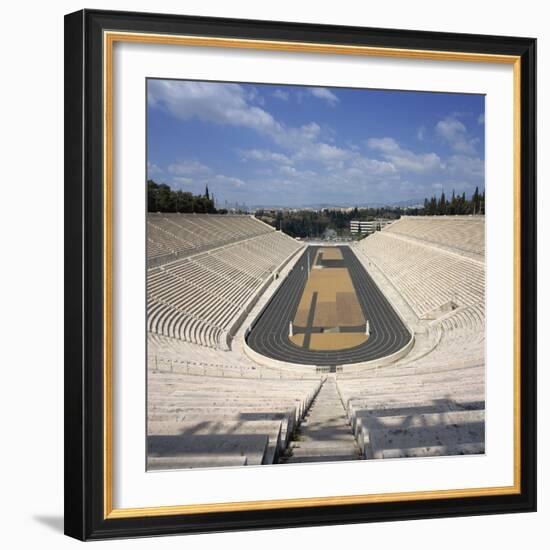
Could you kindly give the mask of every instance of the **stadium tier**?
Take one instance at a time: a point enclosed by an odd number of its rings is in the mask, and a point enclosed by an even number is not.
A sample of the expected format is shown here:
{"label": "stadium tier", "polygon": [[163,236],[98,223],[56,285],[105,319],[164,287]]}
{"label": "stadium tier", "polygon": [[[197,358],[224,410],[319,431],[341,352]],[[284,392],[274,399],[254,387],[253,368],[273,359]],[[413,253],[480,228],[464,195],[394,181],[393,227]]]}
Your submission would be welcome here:
{"label": "stadium tier", "polygon": [[[194,254],[148,270],[147,279],[147,323],[149,332],[212,347],[228,348],[228,339],[249,305],[262,289],[263,285],[271,280],[281,267],[302,245],[285,235],[250,217],[239,216],[187,215],[180,220],[180,225],[192,225],[200,233],[210,238],[204,245],[211,250]],[[220,231],[228,244],[215,248]],[[216,227],[217,232],[212,233],[212,227]]]}
{"label": "stadium tier", "polygon": [[484,221],[482,217],[430,218],[403,218],[385,230],[363,240],[357,248],[358,255],[367,266],[372,262],[408,304],[419,319],[419,327],[424,328],[429,349],[415,355],[414,351],[388,368],[338,375],[338,388],[356,438],[366,458],[385,458],[484,453],[485,443],[485,268],[483,263],[473,258],[474,250],[484,251]]}
{"label": "stadium tier", "polygon": [[270,227],[249,216],[235,215],[222,215],[166,213],[148,213],[147,218],[147,258],[149,267],[160,265],[171,261],[230,243],[246,239],[274,231]]}
{"label": "stadium tier", "polygon": [[[474,217],[470,223],[465,217],[458,226],[452,226],[457,231],[452,231],[450,222],[446,220],[439,222],[441,229],[439,233],[442,248],[417,238],[420,232],[416,230],[417,218],[405,218],[404,222],[397,222],[386,229],[362,240],[356,250],[363,261],[373,262],[399,291],[417,315],[421,317],[449,304],[456,306],[477,304],[484,301],[485,287],[485,270],[484,263],[450,250],[454,244],[461,242],[459,237],[465,231],[464,226],[468,223],[472,224],[473,231],[482,242],[478,244],[479,249],[484,249],[484,233],[479,233],[480,222]],[[437,233],[438,219],[430,221],[430,228],[433,233]],[[426,227],[426,220],[420,217],[418,224],[422,230]],[[394,228],[403,223],[402,233],[396,234]],[[414,239],[403,238],[414,234]]]}
{"label": "stadium tier", "polygon": [[401,235],[438,246],[480,259],[483,259],[485,252],[485,216],[421,216],[409,217],[405,216],[385,229],[383,233]]}
{"label": "stadium tier", "polygon": [[445,362],[451,359],[451,347],[447,345],[445,351],[441,350],[434,354],[428,361],[408,364],[361,378],[338,377],[338,388],[355,436],[366,458],[384,458],[483,453],[485,441],[484,417],[485,411],[485,373],[484,364],[465,366]]}
{"label": "stadium tier", "polygon": [[253,385],[243,384],[242,380],[236,379],[149,371],[148,382],[148,469],[162,469],[218,466],[273,464],[285,450],[294,432],[316,395],[321,385],[321,380],[255,380]]}
{"label": "stadium tier", "polygon": [[429,330],[434,336],[434,346],[430,352],[416,359],[407,358],[387,368],[375,369],[356,375],[339,375],[337,383],[355,436],[366,458],[385,458],[480,453],[484,452],[485,365],[484,358],[484,312],[483,305],[463,307],[430,324]]}
{"label": "stadium tier", "polygon": [[238,345],[229,350],[204,346],[148,332],[148,343],[147,350],[150,371],[163,372],[204,375],[214,377],[256,379],[317,379],[318,375],[307,368],[296,368],[281,370],[256,363],[246,355]]}
{"label": "stadium tier", "polygon": [[[406,217],[350,247],[341,247],[341,258],[335,250],[322,249],[322,262],[301,254],[304,245],[250,217],[236,216],[150,214],[148,237],[150,258],[155,260],[148,271],[148,468],[155,469],[206,467],[483,453],[485,449],[485,308],[484,217]],[[292,359],[275,361],[250,352],[246,338],[266,310],[292,320],[310,270],[340,269],[357,263],[361,269],[349,271],[356,290],[364,287],[363,279],[372,281],[365,291],[370,297],[378,291],[415,336],[413,344],[394,359],[358,362],[295,364]],[[392,342],[392,329],[377,301],[362,310],[372,329],[371,344],[386,331]],[[290,339],[287,320],[283,332],[265,334],[277,349],[285,349]],[[291,300],[282,306],[280,295],[293,280]],[[325,332],[339,335],[339,326]],[[326,292],[343,292],[331,285]]]}

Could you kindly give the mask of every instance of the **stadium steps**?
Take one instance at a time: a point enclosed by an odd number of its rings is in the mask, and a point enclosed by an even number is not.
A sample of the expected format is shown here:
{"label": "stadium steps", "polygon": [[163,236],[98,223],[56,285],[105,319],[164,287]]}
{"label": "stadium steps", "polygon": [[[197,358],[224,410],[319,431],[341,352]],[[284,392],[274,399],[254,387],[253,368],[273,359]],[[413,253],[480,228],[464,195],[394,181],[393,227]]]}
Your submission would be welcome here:
{"label": "stadium steps", "polygon": [[228,437],[254,435],[267,436],[267,446],[261,464],[273,464],[280,452],[284,450],[281,434],[282,421],[256,421],[252,422],[218,419],[209,421],[201,418],[194,421],[172,422],[148,422],[148,436],[172,436],[176,439],[183,437],[203,436]]}
{"label": "stadium steps", "polygon": [[404,384],[401,376],[364,380],[351,380],[337,379],[338,388],[346,408],[352,431],[366,459],[376,459],[474,454],[484,453],[485,447],[485,418],[484,369],[472,369],[468,375],[463,377],[454,372],[443,372],[413,377]]}
{"label": "stadium steps", "polygon": [[286,449],[295,429],[317,394],[321,384],[320,379],[300,380],[268,379],[257,379],[251,384],[244,383],[241,379],[156,371],[148,371],[148,415],[147,436],[149,469],[167,469],[274,464]]}
{"label": "stadium steps", "polygon": [[360,450],[351,431],[347,417],[333,377],[326,379],[295,434],[294,439],[288,448],[286,454],[278,461],[282,463],[298,463],[330,461],[358,460],[362,458]]}
{"label": "stadium steps", "polygon": [[485,410],[443,412],[419,414],[413,409],[409,414],[390,416],[365,415],[357,420],[356,427],[359,442],[367,459],[418,457],[465,454],[478,454],[484,452],[485,432]]}
{"label": "stadium steps", "polygon": [[207,454],[197,454],[193,455],[187,454],[188,455],[165,457],[149,457],[147,461],[148,470],[159,470],[182,469],[226,467],[232,466],[235,467],[248,465],[248,457],[238,455],[220,456],[214,456]]}
{"label": "stadium steps", "polygon": [[419,216],[411,217],[405,216],[384,229],[384,233],[402,236],[409,239],[413,239],[465,255],[477,260],[483,260],[485,252],[485,216]]}
{"label": "stadium steps", "polygon": [[232,464],[237,457],[247,457],[247,465],[257,465],[266,464],[269,440],[268,436],[264,434],[238,434],[218,433],[214,435],[149,435],[147,439],[149,465],[151,469],[155,466],[154,459],[161,458],[172,458],[174,463],[180,460],[182,465],[188,458],[196,458],[196,463],[200,464],[201,459],[205,464],[214,457],[218,460],[221,466],[225,457]]}

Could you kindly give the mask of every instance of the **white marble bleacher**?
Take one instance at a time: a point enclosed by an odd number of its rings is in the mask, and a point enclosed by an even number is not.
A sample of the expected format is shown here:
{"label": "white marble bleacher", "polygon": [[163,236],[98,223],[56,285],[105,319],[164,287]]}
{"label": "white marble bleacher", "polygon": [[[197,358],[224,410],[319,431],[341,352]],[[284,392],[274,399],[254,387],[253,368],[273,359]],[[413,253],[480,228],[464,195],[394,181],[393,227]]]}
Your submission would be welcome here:
{"label": "white marble bleacher", "polygon": [[385,228],[384,233],[402,235],[410,239],[416,239],[424,243],[428,243],[478,259],[483,259],[485,252],[485,216],[406,216]]}
{"label": "white marble bleacher", "polygon": [[[302,245],[293,239],[248,216],[183,215],[179,223],[184,224],[204,237],[222,232],[230,243],[217,248],[211,248],[206,252],[197,253],[148,270],[148,328],[150,332],[210,347],[227,347],[227,335],[252,299],[289,256],[298,250]],[[157,218],[167,215],[156,214],[154,224],[158,223]]]}
{"label": "white marble bleacher", "polygon": [[419,317],[450,302],[460,305],[471,305],[484,301],[485,285],[485,269],[483,264],[464,256],[420,243],[398,239],[383,231],[378,232],[363,240],[356,249],[360,259],[373,262],[399,291]]}
{"label": "white marble bleacher", "polygon": [[214,377],[253,379],[316,379],[320,377],[306,367],[281,370],[275,367],[260,366],[252,360],[236,345],[230,350],[222,350],[218,348],[206,347],[197,344],[152,333],[148,333],[147,343],[147,351],[149,368],[158,371],[203,375]]}
{"label": "white marble bleacher", "polygon": [[[484,390],[485,370],[483,365],[465,367],[445,368],[431,373],[427,363],[422,370],[404,370],[385,376],[381,374],[357,379],[338,378],[338,388],[354,433],[367,458],[381,458],[403,456],[428,456],[442,454],[442,448],[449,445],[454,450],[446,454],[467,454],[471,452],[484,452],[484,427],[479,419],[483,417],[485,395]],[[467,441],[456,436],[463,432],[468,432],[470,437]],[[467,444],[463,450],[459,449],[462,443]]]}
{"label": "white marble bleacher", "polygon": [[[337,385],[353,430],[366,458],[390,458],[483,453],[485,448],[485,264],[473,255],[484,250],[483,217],[463,218],[452,223],[444,217],[434,217],[430,219],[409,217],[363,240],[355,250],[367,269],[373,262],[417,315],[434,347],[417,357],[412,354],[391,365],[356,373],[338,374]],[[423,316],[452,301],[455,309],[441,310],[434,320]]]}
{"label": "white marble bleacher", "polygon": [[148,237],[147,258],[151,267],[206,250],[247,238],[271,232],[273,229],[250,216],[236,215],[161,213],[147,213],[147,233]]}
{"label": "white marble bleacher", "polygon": [[297,425],[320,385],[319,376],[312,372],[298,369],[288,371],[260,366],[248,358],[237,345],[227,351],[153,333],[148,333],[148,468],[152,470],[254,465],[275,463],[288,446]]}
{"label": "white marble bleacher", "polygon": [[318,391],[321,383],[319,379],[300,380],[292,379],[255,379],[253,384],[243,384],[243,379],[236,378],[167,372],[150,368],[148,372],[148,469],[164,469],[197,467],[272,464],[286,448],[296,427]]}

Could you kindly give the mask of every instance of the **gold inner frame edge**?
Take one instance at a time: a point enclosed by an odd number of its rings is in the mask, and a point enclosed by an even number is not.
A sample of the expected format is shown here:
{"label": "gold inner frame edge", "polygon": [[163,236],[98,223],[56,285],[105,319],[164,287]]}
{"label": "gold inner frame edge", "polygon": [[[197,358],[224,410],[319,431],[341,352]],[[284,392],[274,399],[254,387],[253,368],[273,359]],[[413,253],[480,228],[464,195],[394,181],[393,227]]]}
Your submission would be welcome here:
{"label": "gold inner frame edge", "polygon": [[[521,61],[519,56],[457,52],[372,47],[246,39],[104,31],[103,38],[103,63],[104,167],[103,185],[104,197],[104,274],[104,384],[104,518],[109,519],[185,515],[203,513],[244,511],[393,502],[520,494],[521,490],[521,433],[520,429],[521,333],[521,289],[520,285],[521,253]],[[113,509],[112,432],[112,281],[112,276],[113,150],[112,146],[113,122],[113,47],[116,42],[122,42],[262,50],[343,55],[347,55],[504,64],[511,64],[513,68],[514,170],[514,392],[514,484],[510,486],[454,489],[376,494],[247,501]]]}

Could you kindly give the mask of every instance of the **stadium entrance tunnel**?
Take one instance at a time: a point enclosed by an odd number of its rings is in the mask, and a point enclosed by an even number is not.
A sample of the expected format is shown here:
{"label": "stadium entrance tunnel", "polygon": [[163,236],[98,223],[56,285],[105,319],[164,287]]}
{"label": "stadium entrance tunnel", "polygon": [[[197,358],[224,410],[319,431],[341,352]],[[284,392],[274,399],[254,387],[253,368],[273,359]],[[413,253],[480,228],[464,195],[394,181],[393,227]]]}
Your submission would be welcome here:
{"label": "stadium entrance tunnel", "polygon": [[370,276],[349,246],[328,247],[309,246],[253,323],[246,337],[246,345],[255,353],[270,359],[285,363],[331,367],[338,365],[369,362],[396,354],[411,342],[412,335],[399,316]]}

